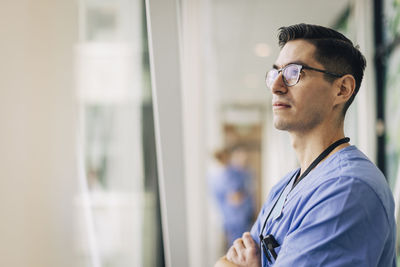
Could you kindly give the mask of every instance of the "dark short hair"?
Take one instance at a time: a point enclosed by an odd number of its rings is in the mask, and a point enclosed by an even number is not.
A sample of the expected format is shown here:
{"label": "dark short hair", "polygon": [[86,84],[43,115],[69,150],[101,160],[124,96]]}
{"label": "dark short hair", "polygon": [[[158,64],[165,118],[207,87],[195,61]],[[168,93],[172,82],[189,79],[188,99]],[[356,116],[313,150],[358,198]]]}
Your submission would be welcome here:
{"label": "dark short hair", "polygon": [[[365,58],[362,54],[347,37],[335,30],[321,26],[301,23],[303,24],[298,24],[279,28],[279,32],[278,36],[279,40],[279,46],[282,48],[287,42],[298,39],[302,39],[312,44],[316,47],[315,58],[318,62],[322,64],[326,70],[343,75],[350,74],[354,77],[356,83],[354,93],[345,104],[343,110],[343,117],[350,106],[359,90],[363,77],[366,64]],[[324,74],[326,80],[333,82],[336,78],[326,74]]]}

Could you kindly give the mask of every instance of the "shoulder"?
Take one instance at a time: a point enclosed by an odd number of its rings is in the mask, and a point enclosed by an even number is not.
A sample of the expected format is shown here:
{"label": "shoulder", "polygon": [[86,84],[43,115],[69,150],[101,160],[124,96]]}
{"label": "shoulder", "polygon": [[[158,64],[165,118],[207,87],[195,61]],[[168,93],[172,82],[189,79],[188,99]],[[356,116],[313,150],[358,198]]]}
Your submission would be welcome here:
{"label": "shoulder", "polygon": [[[393,254],[395,241],[395,234],[394,211],[391,205],[382,201],[374,189],[360,177],[338,176],[323,181],[297,195],[297,201],[291,201],[291,209],[287,211],[290,218],[289,229],[286,234],[281,252],[290,258],[282,260],[287,266],[295,266],[294,262],[304,262],[308,265],[324,259],[324,266],[334,266],[340,256],[340,261],[347,262],[346,266],[366,266],[367,261],[372,266],[388,266],[375,263],[384,258],[388,258]],[[308,259],[303,259],[304,254],[309,255]],[[299,251],[303,252],[295,255]]]}
{"label": "shoulder", "polygon": [[350,208],[352,202],[354,207],[365,205],[369,210],[373,211],[373,208],[383,210],[388,221],[393,221],[394,207],[394,203],[393,196],[385,178],[381,171],[360,151],[355,146],[351,146],[339,151],[329,158],[311,173],[309,179],[303,184],[303,188],[301,194],[303,199],[308,201],[312,200],[320,203],[324,199],[336,199],[337,203],[341,202]]}
{"label": "shoulder", "polygon": [[[339,152],[336,159],[337,163],[337,179],[343,181],[347,180],[348,186],[354,189],[359,188],[359,190],[369,191],[370,193],[375,195],[377,199],[383,206],[387,216],[391,216],[394,211],[394,204],[393,195],[385,177],[381,171],[377,168],[375,164],[370,161],[369,158],[354,146],[351,146]],[[335,175],[333,175],[332,179],[335,179]]]}
{"label": "shoulder", "polygon": [[352,238],[359,238],[375,231],[380,235],[378,243],[383,244],[394,236],[393,232],[395,223],[394,216],[394,207],[391,202],[385,202],[379,197],[374,189],[363,180],[356,177],[349,177],[341,176],[334,179],[329,179],[306,191],[298,197],[298,201],[295,205],[293,211],[293,220],[290,226],[290,232],[296,231],[300,228],[303,234],[311,229],[318,229],[323,232],[328,236],[336,236],[340,241],[343,236],[352,236]]}

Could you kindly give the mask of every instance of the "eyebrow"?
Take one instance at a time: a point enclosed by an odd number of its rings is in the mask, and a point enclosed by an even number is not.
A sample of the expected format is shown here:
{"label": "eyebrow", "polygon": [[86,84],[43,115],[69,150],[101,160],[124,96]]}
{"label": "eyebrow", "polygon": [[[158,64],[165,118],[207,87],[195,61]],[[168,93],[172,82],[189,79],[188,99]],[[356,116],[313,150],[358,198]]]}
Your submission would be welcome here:
{"label": "eyebrow", "polygon": [[[282,68],[283,68],[288,65],[292,64],[296,64],[304,66],[309,66],[302,61],[299,60],[297,61],[290,62],[283,66]],[[274,64],[273,64],[272,68],[273,66],[273,68],[278,70],[281,69],[278,65]]]}

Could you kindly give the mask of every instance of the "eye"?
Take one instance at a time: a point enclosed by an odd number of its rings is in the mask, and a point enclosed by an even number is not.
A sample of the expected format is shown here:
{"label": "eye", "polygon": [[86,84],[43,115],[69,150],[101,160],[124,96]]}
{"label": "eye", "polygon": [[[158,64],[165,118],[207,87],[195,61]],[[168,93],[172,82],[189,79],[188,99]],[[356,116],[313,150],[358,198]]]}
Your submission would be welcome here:
{"label": "eye", "polygon": [[289,65],[284,69],[283,74],[285,79],[288,85],[291,86],[296,84],[298,80],[300,73],[300,67],[297,65]]}
{"label": "eye", "polygon": [[299,76],[299,68],[297,66],[291,65],[292,66],[288,66],[285,70],[285,75],[287,75],[289,77],[297,77],[298,74]]}

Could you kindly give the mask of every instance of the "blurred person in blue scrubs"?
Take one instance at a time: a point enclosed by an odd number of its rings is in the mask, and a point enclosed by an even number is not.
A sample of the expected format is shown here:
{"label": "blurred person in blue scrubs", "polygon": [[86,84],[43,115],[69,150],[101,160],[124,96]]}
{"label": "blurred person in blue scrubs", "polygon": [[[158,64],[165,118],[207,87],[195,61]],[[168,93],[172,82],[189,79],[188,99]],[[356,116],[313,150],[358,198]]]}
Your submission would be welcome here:
{"label": "blurred person in blue scrubs", "polygon": [[252,175],[247,166],[248,156],[248,152],[243,145],[237,145],[231,148],[227,148],[217,151],[214,155],[217,160],[221,164],[221,168],[210,175],[209,180],[210,191],[213,195],[222,216],[224,232],[226,237],[226,243],[228,248],[232,245],[234,240],[241,237],[243,233],[250,230],[253,222],[255,209],[254,208]]}
{"label": "blurred person in blue scrubs", "polygon": [[355,146],[349,144],[349,139],[344,136],[344,119],[347,110],[359,90],[366,64],[365,58],[349,39],[335,30],[316,25],[299,24],[280,28],[278,37],[281,50],[275,63],[267,73],[266,83],[272,94],[273,123],[277,129],[289,132],[294,150],[300,164],[299,168],[288,173],[273,187],[250,232],[244,233],[214,266],[263,266],[286,267],[319,266],[362,267],[374,266],[385,267],[396,266],[396,233],[393,197],[385,178],[378,168]]}

